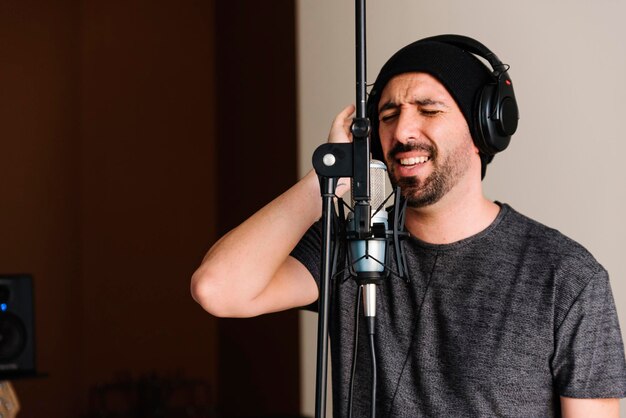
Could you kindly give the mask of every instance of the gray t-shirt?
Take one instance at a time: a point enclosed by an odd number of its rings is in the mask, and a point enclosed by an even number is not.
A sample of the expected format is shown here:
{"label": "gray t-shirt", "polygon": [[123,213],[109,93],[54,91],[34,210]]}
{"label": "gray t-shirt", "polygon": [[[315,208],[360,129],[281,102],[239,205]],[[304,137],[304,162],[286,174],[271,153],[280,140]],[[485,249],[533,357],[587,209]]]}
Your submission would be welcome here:
{"label": "gray t-shirt", "polygon": [[[607,273],[583,247],[555,230],[548,228],[502,204],[498,217],[488,228],[476,235],[452,244],[433,245],[411,238],[405,244],[410,276],[409,283],[391,276],[378,290],[376,335],[378,383],[377,415],[383,417],[560,417],[559,397],[592,398],[626,397],[626,367],[622,340]],[[351,363],[353,351],[354,309],[357,287],[354,280],[337,279],[332,282],[330,324],[334,417],[346,417]],[[357,371],[355,380],[353,417],[369,417],[370,393],[370,360],[362,312]],[[319,283],[321,230],[318,222],[309,231],[291,254],[307,267]]]}

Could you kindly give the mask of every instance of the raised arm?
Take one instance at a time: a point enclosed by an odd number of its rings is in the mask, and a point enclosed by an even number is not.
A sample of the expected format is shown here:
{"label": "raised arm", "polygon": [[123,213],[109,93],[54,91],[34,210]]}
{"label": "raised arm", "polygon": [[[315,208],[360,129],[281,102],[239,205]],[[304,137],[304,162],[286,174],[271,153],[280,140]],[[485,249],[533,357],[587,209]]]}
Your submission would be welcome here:
{"label": "raised arm", "polygon": [[[191,279],[191,289],[194,299],[213,315],[225,317],[248,317],[310,304],[318,298],[317,285],[307,269],[289,254],[307,230],[321,215],[321,201],[319,183],[316,174],[312,171],[288,190],[223,237],[209,251]],[[349,127],[354,106],[347,106],[334,120],[329,137],[332,142],[349,142]]]}
{"label": "raised arm", "polygon": [[246,317],[312,303],[317,299],[317,288],[308,271],[295,260],[287,257],[307,229],[320,217],[321,205],[318,181],[314,172],[310,172],[298,183],[219,240],[208,252],[201,265],[192,277],[192,296],[207,311],[216,316]]}

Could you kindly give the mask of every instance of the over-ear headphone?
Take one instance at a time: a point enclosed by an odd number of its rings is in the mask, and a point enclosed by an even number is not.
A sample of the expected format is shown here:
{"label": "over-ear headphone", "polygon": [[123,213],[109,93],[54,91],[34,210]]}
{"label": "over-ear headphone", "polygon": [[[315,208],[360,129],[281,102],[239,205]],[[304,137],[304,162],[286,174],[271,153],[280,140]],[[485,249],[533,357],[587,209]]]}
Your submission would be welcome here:
{"label": "over-ear headphone", "polygon": [[513,135],[517,129],[519,117],[519,112],[511,80],[508,73],[508,66],[502,63],[498,57],[484,45],[476,40],[465,36],[457,35],[440,35],[423,39],[422,41],[440,42],[452,45],[483,58],[488,61],[493,70],[492,75],[494,81],[485,85],[478,96],[475,113],[478,130],[474,139],[476,145],[483,154],[493,155],[507,148]]}
{"label": "over-ear headphone", "polygon": [[[411,54],[412,46],[421,49],[420,45],[429,45],[432,51],[433,43],[446,44],[485,59],[493,67],[489,77],[483,76],[488,81],[483,85],[477,84],[476,96],[472,111],[473,122],[468,124],[473,128],[471,133],[475,144],[485,159],[484,165],[497,153],[507,148],[513,135],[517,129],[519,114],[512,83],[508,71],[508,65],[502,63],[494,53],[481,43],[469,37],[458,35],[439,35],[420,40],[404,48],[394,56],[401,54],[403,50],[408,50],[405,54]],[[381,159],[382,155],[377,129],[378,125],[376,108],[385,82],[373,88],[368,106],[368,113],[373,127],[371,148],[375,158]],[[406,58],[400,58],[401,62],[395,61],[391,75],[403,72],[418,71],[414,66],[421,67],[419,64],[407,63]],[[467,109],[471,108],[471,103],[467,103]],[[383,77],[388,80],[390,73]],[[392,57],[386,66],[395,59]]]}

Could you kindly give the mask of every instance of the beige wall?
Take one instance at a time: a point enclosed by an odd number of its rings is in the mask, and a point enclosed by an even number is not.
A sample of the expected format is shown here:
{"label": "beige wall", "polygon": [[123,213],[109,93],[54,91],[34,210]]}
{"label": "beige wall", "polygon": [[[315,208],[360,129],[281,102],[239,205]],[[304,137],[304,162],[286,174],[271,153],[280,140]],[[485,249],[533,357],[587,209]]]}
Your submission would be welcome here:
{"label": "beige wall", "polygon": [[[623,330],[626,326],[626,266],[620,258],[626,249],[626,171],[620,161],[626,150],[622,125],[626,108],[621,99],[626,96],[626,27],[621,23],[626,13],[626,2],[603,0],[592,2],[570,0],[511,2],[480,0],[470,2],[447,0],[436,2],[419,2],[412,0],[368,1],[368,81],[373,82],[379,68],[393,52],[416,39],[442,33],[466,34],[482,41],[504,61],[510,64],[521,114],[520,126],[509,149],[497,157],[491,166],[484,184],[487,196],[507,203],[526,214],[563,232],[586,246],[609,271]],[[298,43],[300,175],[309,170],[312,152],[325,137],[333,115],[346,104],[354,101],[354,2],[327,0],[298,0]],[[303,313],[303,413],[312,414],[314,409],[316,316]],[[626,404],[622,403],[622,416],[626,417]]]}

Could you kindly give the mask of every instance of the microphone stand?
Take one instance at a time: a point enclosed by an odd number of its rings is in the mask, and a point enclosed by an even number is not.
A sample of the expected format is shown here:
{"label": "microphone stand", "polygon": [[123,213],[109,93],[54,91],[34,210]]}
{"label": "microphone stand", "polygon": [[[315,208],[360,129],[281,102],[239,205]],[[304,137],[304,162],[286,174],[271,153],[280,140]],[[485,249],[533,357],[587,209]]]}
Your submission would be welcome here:
{"label": "microphone stand", "polygon": [[328,329],[330,285],[332,262],[331,258],[332,236],[331,227],[332,223],[334,191],[337,180],[342,177],[351,177],[353,198],[355,202],[354,215],[357,237],[365,239],[371,235],[370,216],[370,179],[369,175],[370,153],[369,135],[370,124],[366,116],[366,69],[365,46],[365,0],[355,0],[356,32],[356,116],[351,127],[353,138],[352,144],[324,144],[317,148],[313,155],[313,165],[320,179],[321,193],[323,201],[322,223],[323,227],[320,290],[318,312],[316,399],[315,418],[324,418],[326,414],[328,353]]}

